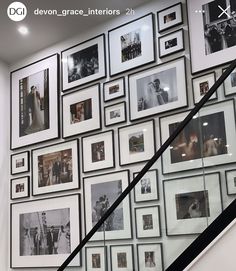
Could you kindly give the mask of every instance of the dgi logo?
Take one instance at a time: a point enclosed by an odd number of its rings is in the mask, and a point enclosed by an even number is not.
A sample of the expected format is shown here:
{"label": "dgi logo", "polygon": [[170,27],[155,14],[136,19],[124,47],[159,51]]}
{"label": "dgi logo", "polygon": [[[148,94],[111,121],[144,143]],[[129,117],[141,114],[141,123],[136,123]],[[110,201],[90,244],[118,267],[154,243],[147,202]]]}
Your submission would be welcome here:
{"label": "dgi logo", "polygon": [[25,5],[23,3],[19,2],[13,2],[8,6],[7,13],[9,18],[14,21],[21,21],[26,17],[27,13],[27,9]]}

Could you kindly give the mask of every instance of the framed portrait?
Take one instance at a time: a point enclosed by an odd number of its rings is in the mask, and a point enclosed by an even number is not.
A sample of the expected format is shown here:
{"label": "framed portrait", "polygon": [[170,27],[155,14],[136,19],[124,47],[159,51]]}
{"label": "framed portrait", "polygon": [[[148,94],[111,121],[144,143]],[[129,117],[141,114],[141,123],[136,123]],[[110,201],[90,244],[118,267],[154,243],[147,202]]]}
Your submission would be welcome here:
{"label": "framed portrait", "polygon": [[157,204],[156,206],[152,206],[135,208],[136,228],[136,237],[139,238],[160,237],[161,237],[160,222],[160,208]]}
{"label": "framed portrait", "polygon": [[103,96],[104,102],[106,102],[123,97],[125,97],[125,79],[124,77],[120,77],[120,78],[106,82],[103,85]]}
{"label": "framed portrait", "polygon": [[186,107],[187,105],[186,85],[185,68],[185,58],[181,57],[172,61],[135,73],[129,75],[128,79],[129,81],[129,96],[130,118],[131,121],[149,116],[154,115],[179,108]]}
{"label": "framed portrait", "polygon": [[93,134],[94,135],[83,137],[82,140],[82,158],[83,172],[87,172],[101,170],[115,167],[114,150],[114,132],[115,131],[112,130],[101,133]]}
{"label": "framed portrait", "polygon": [[108,31],[109,53],[110,72],[110,76],[113,76],[140,66],[151,63],[155,61],[154,42],[154,29],[153,20],[154,14],[150,12],[149,14]]}
{"label": "framed portrait", "polygon": [[119,146],[122,146],[122,148],[119,148],[119,162],[121,166],[149,160],[154,154],[156,149],[155,142],[154,120],[144,122],[140,123],[122,127],[118,128],[118,136]]}
{"label": "framed portrait", "polygon": [[30,196],[30,189],[29,176],[25,176],[27,177],[23,177],[12,179],[11,180],[11,199],[14,200],[12,199],[26,198]]}
{"label": "framed portrait", "polygon": [[58,53],[11,72],[11,149],[14,149],[57,138],[59,137],[58,105],[58,91],[59,87],[58,80],[59,82],[58,71]]}
{"label": "framed portrait", "polygon": [[90,247],[85,247],[86,269],[88,271],[94,271],[92,270],[99,271],[107,271],[107,247],[105,246],[94,246]]}
{"label": "framed portrait", "polygon": [[33,195],[36,195],[68,190],[74,189],[78,189],[80,185],[79,180],[80,180],[79,167],[78,144],[78,140],[69,141],[48,146],[32,150],[32,191]]}
{"label": "framed portrait", "polygon": [[111,266],[111,270],[121,270],[119,269],[126,271],[134,270],[134,266],[133,261],[134,263],[133,256],[133,245],[111,245],[110,248]]}
{"label": "framed portrait", "polygon": [[63,139],[74,135],[81,134],[91,131],[101,129],[101,123],[100,100],[100,85],[96,84],[87,88],[77,91],[66,94],[62,96],[63,120],[62,119],[63,127]]}
{"label": "framed portrait", "polygon": [[[204,167],[216,166],[222,164],[231,163],[235,162],[236,156],[236,147],[234,143],[236,134],[235,129],[235,108],[233,100],[227,100],[225,101],[205,106],[200,110],[199,115],[195,115],[190,122],[176,138],[171,144],[171,146],[162,154],[162,168],[163,174],[195,169],[202,168],[202,158],[204,163]],[[161,145],[165,142],[173,132],[179,124],[187,115],[189,111],[160,118]]]}
{"label": "framed portrait", "polygon": [[66,91],[75,87],[81,86],[87,83],[90,83],[94,81],[106,77],[106,70],[105,47],[105,33],[100,35],[69,48],[61,52],[62,64],[62,90]]}
{"label": "framed portrait", "polygon": [[181,2],[166,8],[157,12],[157,20],[158,32],[160,33],[166,30],[179,25],[183,23],[182,7],[182,3]]}
{"label": "framed portrait", "polygon": [[[85,218],[85,222],[86,234],[94,227],[104,214],[121,194],[129,184],[129,170],[110,173],[88,177],[83,178],[84,184],[83,186],[84,190],[84,195],[87,195],[84,198]],[[104,233],[105,231],[106,240],[123,239],[128,239],[132,238],[131,224],[130,207],[130,199],[128,195],[122,202],[119,206],[106,221],[103,225],[94,235],[91,239],[91,241],[100,241],[104,239]]]}
{"label": "framed portrait", "polygon": [[[189,30],[191,54],[191,61],[192,73],[199,72],[229,62],[233,60],[232,56],[234,56],[236,52],[236,40],[234,32],[236,17],[235,9],[236,9],[234,0],[222,0],[220,1],[204,0],[197,1],[193,0],[188,0],[187,2],[189,26]],[[221,10],[225,10],[224,14]]]}
{"label": "framed portrait", "polygon": [[120,102],[122,103],[119,103],[104,107],[104,119],[105,125],[106,127],[120,123],[126,122],[127,118],[126,107],[126,103],[124,102]]}
{"label": "framed portrait", "polygon": [[[11,257],[10,268],[16,268],[59,267],[67,258],[77,246],[80,242],[81,237],[80,216],[80,198],[78,194],[75,195],[63,196],[11,204],[11,242],[10,249]],[[71,263],[70,266],[81,266],[80,254],[76,256]]]}
{"label": "framed portrait", "polygon": [[[209,90],[214,84],[216,80],[216,76],[215,71],[204,75],[193,78],[192,78],[193,96],[194,102],[195,104],[199,102],[201,99]],[[217,92],[215,92],[210,98],[209,100],[213,100],[217,99]]]}
{"label": "framed portrait", "polygon": [[231,169],[233,170],[226,170],[225,173],[226,185],[227,189],[227,193],[228,195],[232,195],[236,194],[236,169]]}
{"label": "framed portrait", "polygon": [[[136,185],[134,189],[134,202],[139,203],[137,202],[141,202],[150,201],[159,200],[158,175],[158,173],[156,169],[152,169],[154,170],[149,170]],[[134,173],[133,175],[134,179],[138,174],[139,173]]]}
{"label": "framed portrait", "polygon": [[15,175],[15,174],[28,172],[30,168],[29,151],[25,151],[20,153],[14,154],[11,155],[11,175]]}
{"label": "framed portrait", "polygon": [[159,56],[160,58],[179,52],[185,50],[184,39],[184,30],[182,29],[176,31],[160,37],[158,38],[159,46]]}
{"label": "framed portrait", "polygon": [[208,174],[184,177],[170,180],[164,180],[164,194],[166,226],[166,231],[167,235],[177,235],[200,234],[222,211],[222,205],[220,181],[220,174],[217,172]]}
{"label": "framed portrait", "polygon": [[[228,96],[236,94],[236,69],[234,69],[231,73],[226,79],[224,82],[224,95],[227,96]],[[224,69],[221,71],[223,72],[226,70]]]}
{"label": "framed portrait", "polygon": [[138,267],[138,271],[162,271],[164,270],[163,261],[163,254],[162,243],[146,243],[144,244],[137,244]]}

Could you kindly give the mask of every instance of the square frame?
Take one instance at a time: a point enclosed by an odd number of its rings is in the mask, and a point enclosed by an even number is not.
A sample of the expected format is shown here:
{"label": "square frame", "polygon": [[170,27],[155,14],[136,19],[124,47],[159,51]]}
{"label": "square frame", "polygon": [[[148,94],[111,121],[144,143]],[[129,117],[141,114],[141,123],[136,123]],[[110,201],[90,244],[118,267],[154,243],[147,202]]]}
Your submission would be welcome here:
{"label": "square frame", "polygon": [[30,183],[29,176],[25,176],[27,177],[23,177],[12,179],[11,180],[11,189],[10,187],[11,193],[11,200],[22,198],[26,198],[30,196]]}
{"label": "square frame", "polygon": [[[111,270],[117,270],[121,268],[122,268],[123,271],[127,271],[134,270],[134,260],[133,249],[133,245],[111,245],[110,248],[111,267]],[[118,255],[119,253],[119,257]]]}
{"label": "square frame", "polygon": [[125,92],[125,77],[121,77],[119,78],[105,82],[103,85],[103,98],[104,102],[106,102],[123,97],[125,97],[126,93]]}
{"label": "square frame", "polygon": [[236,185],[235,187],[236,181],[236,169],[232,169],[230,170],[226,170],[225,173],[226,186],[227,190],[227,195],[235,195],[236,193]]}
{"label": "square frame", "polygon": [[[225,97],[231,96],[236,94],[236,69],[234,69],[229,76],[225,79],[223,83],[224,87],[224,93]],[[225,70],[227,69],[222,69],[222,74]]]}
{"label": "square frame", "polygon": [[30,164],[29,151],[24,151],[24,152],[13,154],[11,154],[11,175],[16,175],[14,174],[29,172],[30,168]]}
{"label": "square frame", "polygon": [[[92,270],[101,271],[106,271],[107,269],[107,247],[105,246],[87,246],[89,247],[85,247],[85,256],[86,270],[89,271],[94,271]],[[97,256],[93,258],[93,255],[95,255]],[[100,255],[99,257],[96,255]],[[89,260],[90,257],[90,262]]]}
{"label": "square frame", "polygon": [[104,107],[104,117],[105,127],[122,123],[126,122],[127,120],[126,104],[125,102],[122,102],[114,104]]}

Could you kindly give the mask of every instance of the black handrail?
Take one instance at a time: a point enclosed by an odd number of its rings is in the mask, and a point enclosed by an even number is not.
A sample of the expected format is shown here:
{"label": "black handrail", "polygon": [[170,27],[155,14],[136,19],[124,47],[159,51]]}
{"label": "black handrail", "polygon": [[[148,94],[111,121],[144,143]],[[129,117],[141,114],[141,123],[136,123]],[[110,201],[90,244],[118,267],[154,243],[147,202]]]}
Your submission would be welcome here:
{"label": "black handrail", "polygon": [[81,242],[74,250],[71,254],[58,269],[58,271],[63,271],[86,244],[99,229],[103,225],[106,220],[114,211],[123,200],[131,191],[134,187],[152,166],[170,145],[179,134],[198,112],[214,93],[218,88],[236,67],[236,58],[210,89],[189,113],[184,120],[180,123],[176,129],[164,143],[143,168],[133,180],[106,212],[103,216],[97,223],[90,231]]}

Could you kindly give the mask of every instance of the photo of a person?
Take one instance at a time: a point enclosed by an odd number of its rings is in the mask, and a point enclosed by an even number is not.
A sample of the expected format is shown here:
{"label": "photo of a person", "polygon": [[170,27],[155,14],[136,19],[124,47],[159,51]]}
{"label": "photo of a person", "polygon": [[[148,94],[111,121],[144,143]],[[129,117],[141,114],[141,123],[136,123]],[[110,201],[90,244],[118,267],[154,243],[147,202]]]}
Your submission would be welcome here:
{"label": "photo of a person", "polygon": [[164,24],[168,23],[176,19],[176,12],[173,12],[164,16]]}
{"label": "photo of a person", "polygon": [[148,251],[146,252],[145,250],[145,267],[150,268],[150,267],[154,267],[156,266],[155,259],[155,255],[154,251]]}
{"label": "photo of a person", "polygon": [[141,184],[141,194],[146,194],[151,193],[151,182],[149,178],[144,178],[140,180]]}
{"label": "photo of a person", "polygon": [[129,150],[130,154],[141,153],[139,152],[144,152],[145,147],[144,146],[144,133],[142,132],[136,132],[138,133],[130,134],[129,137]]}
{"label": "photo of a person", "polygon": [[148,215],[144,215],[142,216],[143,220],[143,230],[149,230],[153,229],[153,218],[152,214],[146,214]]}
{"label": "photo of a person", "polygon": [[101,255],[96,253],[97,254],[92,254],[92,268],[101,268]]}
{"label": "photo of a person", "polygon": [[117,254],[117,260],[118,268],[127,268],[127,254],[124,252],[120,252],[118,253]]}
{"label": "photo of a person", "polygon": [[207,81],[203,82],[202,81],[199,85],[200,90],[200,94],[201,96],[206,94],[209,90],[209,82]]}
{"label": "photo of a person", "polygon": [[57,234],[54,229],[54,226],[51,226],[50,230],[47,233],[47,239],[48,253],[51,254],[55,254],[56,249],[55,247],[55,243],[56,243],[58,238],[56,237],[58,237]]}
{"label": "photo of a person", "polygon": [[70,105],[70,115],[71,113],[70,119],[70,123],[73,124],[88,120],[92,118],[92,99],[88,99],[83,101]]}
{"label": "photo of a person", "polygon": [[103,141],[99,142],[98,142],[91,144],[91,150],[92,158],[92,162],[97,162],[105,160],[105,142]]}

